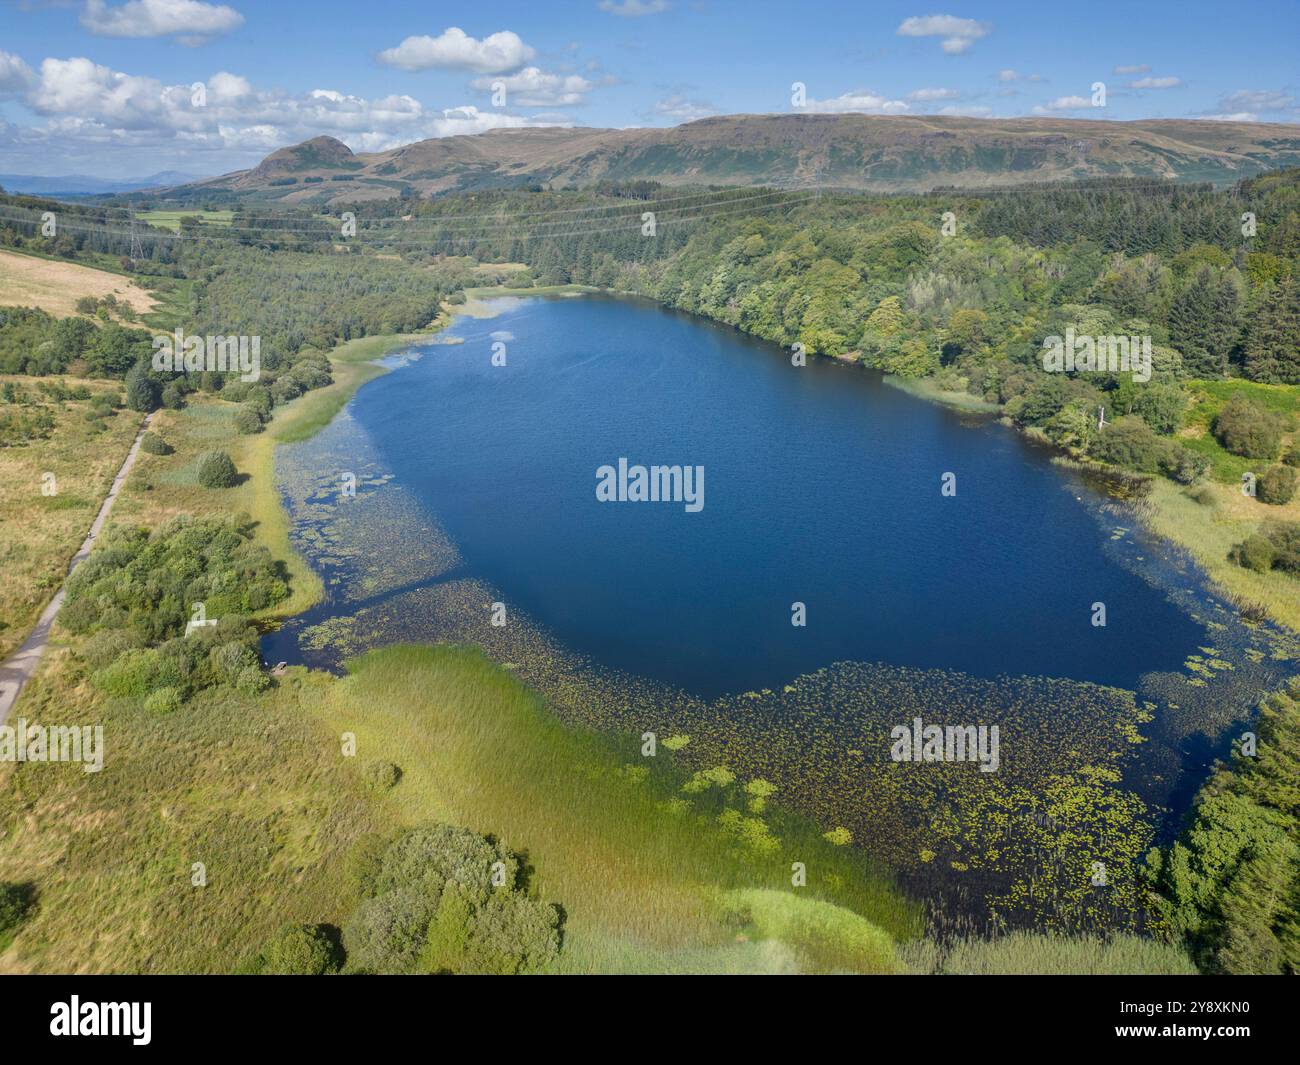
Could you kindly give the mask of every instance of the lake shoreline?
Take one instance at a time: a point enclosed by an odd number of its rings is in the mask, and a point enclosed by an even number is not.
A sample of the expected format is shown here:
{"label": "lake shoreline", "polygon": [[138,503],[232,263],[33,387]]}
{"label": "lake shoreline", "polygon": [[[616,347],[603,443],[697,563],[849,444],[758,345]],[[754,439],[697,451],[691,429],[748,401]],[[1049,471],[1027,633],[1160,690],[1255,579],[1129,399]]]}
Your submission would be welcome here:
{"label": "lake shoreline", "polygon": [[[257,514],[267,523],[268,547],[287,560],[291,572],[306,587],[267,617],[279,621],[319,604],[323,592],[316,577],[288,543],[287,510],[274,485],[274,445],[305,440],[327,426],[365,384],[388,371],[378,360],[404,345],[431,341],[461,318],[490,319],[504,312],[488,305],[487,300],[569,297],[597,294],[642,301],[676,313],[679,309],[639,293],[572,284],[529,288],[486,286],[465,289],[464,304],[444,303],[440,317],[423,332],[369,337],[340,346],[329,353],[332,364],[343,363],[343,378],[287,407],[284,423],[259,439],[252,452],[256,466],[269,472],[274,507],[258,507]],[[1190,533],[1186,527],[1189,510],[1203,520],[1197,524],[1217,524],[1211,515],[1197,514],[1206,508],[1188,501],[1185,490],[1158,477],[1141,477],[1148,489],[1134,511],[1146,530],[1191,555],[1214,592],[1295,635],[1300,635],[1300,607],[1275,575],[1258,575],[1230,562],[1218,542],[1203,529]],[[930,379],[907,379],[885,374],[882,382],[909,395],[965,413],[997,417],[1000,405],[937,388]],[[1217,497],[1230,495],[1231,489],[1206,481]],[[865,369],[857,359],[816,356]],[[1066,461],[1074,461],[1067,451],[1047,444],[1053,453]],[[713,325],[728,325],[703,315],[681,312]],[[1018,438],[1043,443],[1033,434],[1015,429]],[[1084,464],[1103,476],[1114,471],[1101,465]],[[733,331],[753,340],[763,339],[732,325]],[[298,402],[313,406],[313,415],[304,413]]]}

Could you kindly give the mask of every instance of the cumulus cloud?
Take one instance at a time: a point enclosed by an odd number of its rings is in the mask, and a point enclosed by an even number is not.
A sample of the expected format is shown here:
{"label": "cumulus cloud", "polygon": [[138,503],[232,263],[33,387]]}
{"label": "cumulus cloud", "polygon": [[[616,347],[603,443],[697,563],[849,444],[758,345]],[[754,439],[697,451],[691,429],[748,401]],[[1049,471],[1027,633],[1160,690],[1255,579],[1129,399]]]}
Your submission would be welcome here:
{"label": "cumulus cloud", "polygon": [[20,92],[28,88],[32,82],[34,77],[33,72],[20,57],[0,50],[0,93]]}
{"label": "cumulus cloud", "polygon": [[801,110],[818,113],[857,113],[888,114],[908,111],[909,106],[905,101],[889,99],[881,95],[865,91],[857,91],[843,94],[838,97],[826,100],[807,99]]}
{"label": "cumulus cloud", "polygon": [[1297,103],[1296,97],[1278,90],[1253,91],[1241,90],[1221,99],[1219,103],[1219,110],[1282,111],[1293,109]]}
{"label": "cumulus cloud", "polygon": [[1021,81],[1036,83],[1043,81],[1041,74],[1022,74],[1015,70],[1007,68],[999,71],[997,75],[997,80],[1006,83]]}
{"label": "cumulus cloud", "polygon": [[1130,83],[1128,88],[1140,90],[1174,88],[1183,84],[1180,78],[1172,76],[1163,76],[1161,77],[1145,77]]}
{"label": "cumulus cloud", "polygon": [[456,27],[449,27],[437,38],[426,35],[406,37],[397,47],[384,50],[378,57],[382,63],[410,71],[433,69],[466,70],[482,74],[503,73],[518,69],[535,56],[536,51],[512,31],[499,31],[479,40],[468,35]]}
{"label": "cumulus cloud", "polygon": [[471,82],[474,88],[484,91],[493,91],[498,83],[504,85],[507,93],[507,104],[521,106],[574,106],[584,103],[586,95],[594,87],[594,83],[576,74],[563,75],[547,73],[536,67],[527,67],[517,73],[499,78],[481,77]]}
{"label": "cumulus cloud", "polygon": [[661,13],[667,10],[670,6],[668,0],[622,0],[618,3],[613,0],[600,0],[599,7],[602,11],[622,17],[641,17]]}
{"label": "cumulus cloud", "polygon": [[959,99],[961,94],[958,90],[947,88],[923,88],[907,93],[907,100],[920,103]]}
{"label": "cumulus cloud", "polygon": [[327,85],[301,93],[261,88],[239,75],[222,70],[203,80],[205,92],[197,97],[190,84],[167,85],[154,78],[133,76],[79,57],[67,59],[46,58],[28,85],[22,101],[45,120],[42,126],[6,129],[0,139],[6,159],[38,171],[69,164],[81,168],[106,159],[114,171],[147,172],[158,169],[159,157],[166,154],[169,166],[213,173],[253,164],[270,150],[323,134],[335,136],[356,151],[378,151],[429,137],[479,133],[493,128],[566,124],[561,118],[530,118],[495,109],[482,111],[472,105],[432,109],[407,94],[368,98],[345,93]]}
{"label": "cumulus cloud", "polygon": [[945,53],[952,55],[965,53],[975,41],[987,35],[992,30],[989,24],[950,15],[930,15],[906,18],[895,31],[901,36],[920,37],[936,36],[941,38],[941,47]]}
{"label": "cumulus cloud", "polygon": [[653,109],[652,116],[673,120],[677,122],[688,122],[718,114],[717,109],[707,102],[700,100],[692,100],[681,94],[673,94],[657,102]]}
{"label": "cumulus cloud", "polygon": [[1220,99],[1211,111],[1204,113],[1203,117],[1221,121],[1259,122],[1261,113],[1300,113],[1297,98],[1291,94],[1280,90],[1239,90]]}
{"label": "cumulus cloud", "polygon": [[1133,65],[1121,65],[1113,67],[1113,72],[1118,75],[1129,75],[1144,74],[1149,72],[1151,68],[1148,64],[1137,64]]}
{"label": "cumulus cloud", "polygon": [[192,0],[132,0],[112,8],[103,0],[88,0],[79,21],[92,33],[101,36],[123,38],[147,38],[178,36],[182,43],[196,45],[238,28],[244,21],[244,16],[231,7]]}
{"label": "cumulus cloud", "polygon": [[1092,107],[1090,98],[1075,95],[1070,95],[1056,98],[1044,105],[1033,108],[1036,113],[1076,110]]}
{"label": "cumulus cloud", "polygon": [[937,110],[937,114],[945,116],[983,118],[992,116],[993,112],[991,108],[981,105],[947,105]]}

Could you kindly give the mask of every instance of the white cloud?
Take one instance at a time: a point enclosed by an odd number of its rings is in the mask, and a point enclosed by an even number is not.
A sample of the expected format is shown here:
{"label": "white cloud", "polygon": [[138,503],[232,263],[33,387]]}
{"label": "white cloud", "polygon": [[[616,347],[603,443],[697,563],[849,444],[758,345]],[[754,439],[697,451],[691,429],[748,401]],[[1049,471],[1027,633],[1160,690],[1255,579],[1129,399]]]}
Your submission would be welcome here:
{"label": "white cloud", "polygon": [[1113,67],[1113,73],[1120,75],[1129,75],[1144,74],[1149,72],[1151,68],[1148,64],[1137,64],[1133,65],[1121,65]]}
{"label": "white cloud", "polygon": [[20,57],[0,50],[0,93],[24,91],[32,82],[35,75]]}
{"label": "white cloud", "polygon": [[943,88],[923,88],[907,93],[907,100],[914,102],[931,102],[943,100],[954,100],[960,98],[961,93],[955,89]]}
{"label": "white cloud", "polygon": [[244,21],[243,15],[229,6],[206,3],[199,0],[133,0],[113,8],[102,0],[88,0],[79,21],[92,33],[101,36],[124,38],[149,38],[179,35],[182,43],[194,45],[238,28]]}
{"label": "white cloud", "polygon": [[675,94],[658,101],[654,106],[653,115],[681,122],[688,122],[718,114],[718,110],[704,100],[691,100],[680,94]]}
{"label": "white cloud", "polygon": [[1042,106],[1035,107],[1034,112],[1039,113],[1084,109],[1092,106],[1089,98],[1076,95],[1070,95],[1057,98]]}
{"label": "white cloud", "polygon": [[1209,120],[1231,122],[1259,122],[1259,114],[1248,112],[1234,112],[1232,113],[1217,113],[1209,114],[1202,116]]}
{"label": "white cloud", "polygon": [[892,100],[871,92],[858,91],[846,93],[830,100],[817,100],[809,98],[800,110],[818,113],[856,113],[888,114],[908,111],[909,105],[903,100]]}
{"label": "white cloud", "polygon": [[1277,112],[1291,110],[1297,106],[1296,97],[1284,92],[1275,90],[1241,90],[1220,99],[1215,113],[1246,112]]}
{"label": "white cloud", "polygon": [[436,38],[426,35],[406,37],[398,46],[382,51],[378,58],[382,63],[410,71],[421,71],[433,68],[471,71],[483,74],[503,73],[517,69],[535,56],[535,49],[525,43],[513,31],[501,31],[478,40],[451,26]]}
{"label": "white cloud", "polygon": [[1163,76],[1161,77],[1146,77],[1130,83],[1129,88],[1137,90],[1175,88],[1183,84],[1180,78],[1172,76]]}
{"label": "white cloud", "polygon": [[987,35],[992,30],[989,24],[950,15],[931,15],[905,18],[896,31],[900,36],[922,37],[937,36],[941,38],[941,46],[944,52],[951,55],[962,54],[977,40]]}
{"label": "white cloud", "polygon": [[432,110],[408,94],[365,99],[323,85],[301,94],[257,87],[241,76],[222,71],[203,79],[206,89],[204,102],[196,104],[190,84],[166,85],[154,78],[134,76],[79,58],[44,60],[22,100],[44,119],[44,125],[0,131],[0,150],[9,164],[35,172],[97,166],[102,173],[146,173],[159,169],[163,158],[169,168],[215,173],[253,164],[269,151],[323,134],[335,136],[357,152],[383,150],[425,138],[478,133],[501,127],[571,124],[559,116],[531,118],[496,109],[481,111],[472,105]]}
{"label": "white cloud", "polygon": [[1037,83],[1043,81],[1041,74],[1031,74],[1023,75],[1013,69],[1003,69],[998,72],[997,79],[1001,82],[1009,82],[1024,81],[1033,83]]}
{"label": "white cloud", "polygon": [[940,115],[949,116],[983,118],[992,116],[993,112],[991,108],[981,105],[948,105],[939,109],[936,113]]}
{"label": "white cloud", "polygon": [[574,106],[584,103],[586,94],[594,87],[594,83],[578,75],[563,75],[547,73],[536,67],[528,67],[515,74],[497,78],[481,77],[473,81],[473,87],[482,91],[492,91],[498,81],[505,86],[508,105],[529,106]]}
{"label": "white cloud", "polygon": [[636,18],[661,13],[667,10],[670,6],[668,0],[622,0],[618,3],[613,0],[600,0],[599,7],[602,11],[622,17]]}

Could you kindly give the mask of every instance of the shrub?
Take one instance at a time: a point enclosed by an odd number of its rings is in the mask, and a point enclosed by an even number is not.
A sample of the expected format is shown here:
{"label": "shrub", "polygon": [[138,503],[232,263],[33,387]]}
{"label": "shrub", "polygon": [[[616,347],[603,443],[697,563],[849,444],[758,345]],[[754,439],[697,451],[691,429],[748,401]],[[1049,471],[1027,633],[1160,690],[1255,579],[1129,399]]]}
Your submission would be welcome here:
{"label": "shrub", "polygon": [[277,934],[262,950],[253,970],[264,975],[323,975],[337,971],[341,964],[340,951],[325,925],[290,925]]}
{"label": "shrub", "polygon": [[235,681],[235,687],[242,695],[255,695],[270,687],[270,678],[262,671],[258,665],[250,665],[241,669]]}
{"label": "shrub", "polygon": [[261,432],[264,426],[263,419],[257,410],[248,405],[244,405],[234,416],[234,426],[241,435],[251,435]]}
{"label": "shrub", "polygon": [[369,763],[364,770],[364,775],[367,785],[373,790],[380,792],[389,790],[397,785],[401,779],[402,773],[400,767],[389,761],[377,760]]}
{"label": "shrub", "polygon": [[185,406],[184,393],[176,384],[172,383],[163,388],[161,395],[161,402],[163,407],[172,410],[180,410]]}
{"label": "shrub", "polygon": [[183,515],[168,520],[151,533],[142,529],[116,528],[69,579],[67,600],[59,622],[71,632],[82,633],[100,629],[129,628],[145,643],[155,644],[184,633],[193,602],[204,602],[208,616],[220,619],[219,625],[195,633],[184,644],[206,657],[213,646],[235,640],[256,647],[256,634],[239,616],[282,600],[289,594],[279,567],[265,548],[250,542],[248,532],[237,521],[214,519],[198,521]]}
{"label": "shrub", "polygon": [[1242,543],[1236,546],[1230,555],[1231,559],[1246,568],[1262,573],[1271,570],[1276,557],[1276,550],[1273,545],[1266,537],[1257,534],[1249,537]]}
{"label": "shrub", "polygon": [[118,629],[106,629],[95,632],[81,649],[81,654],[92,668],[98,670],[106,667],[129,651],[140,647],[140,639],[134,632]]}
{"label": "shrub", "polygon": [[1300,522],[1265,522],[1258,532],[1233,548],[1229,555],[1230,560],[1258,572],[1264,572],[1271,568],[1300,577]]}
{"label": "shrub", "polygon": [[1300,443],[1291,446],[1283,457],[1282,462],[1289,467],[1300,468]]}
{"label": "shrub", "polygon": [[1206,473],[1211,465],[1208,457],[1183,445],[1176,444],[1171,448],[1161,463],[1162,468],[1169,477],[1180,484],[1189,485],[1194,483]]}
{"label": "shrub", "polygon": [[1168,446],[1144,421],[1134,416],[1125,416],[1110,424],[1101,431],[1091,449],[1092,456],[1102,461],[1131,470],[1150,473],[1157,472],[1169,453]]}
{"label": "shrub", "polygon": [[149,412],[157,409],[159,391],[156,383],[149,375],[143,364],[137,364],[128,373],[125,381],[127,406],[131,409],[140,412]]}
{"label": "shrub", "polygon": [[416,962],[425,943],[430,922],[435,914],[440,894],[416,888],[392,890],[363,901],[344,927],[343,934],[347,955],[348,968],[353,971],[385,975],[409,972]]}
{"label": "shrub", "polygon": [[249,646],[236,642],[218,644],[209,653],[210,660],[219,680],[226,683],[235,684],[245,668],[259,666],[258,654]]}
{"label": "shrub", "polygon": [[1267,409],[1239,394],[1232,397],[1221,410],[1215,423],[1215,434],[1225,449],[1235,454],[1247,457],[1271,459],[1277,455],[1281,441],[1282,427],[1280,419]]}
{"label": "shrub", "polygon": [[197,481],[203,486],[209,488],[230,488],[236,483],[237,472],[231,457],[225,451],[209,451],[199,457],[197,472]]}
{"label": "shrub", "polygon": [[142,698],[160,688],[179,687],[184,680],[175,668],[175,663],[166,661],[155,647],[129,651],[92,675],[92,683],[110,696],[129,698]]}
{"label": "shrub", "polygon": [[0,882],[0,950],[4,950],[19,926],[31,913],[35,900],[35,892],[32,885],[6,882]]}
{"label": "shrub", "polygon": [[467,829],[435,824],[412,828],[388,846],[378,858],[368,851],[360,864],[364,890],[371,894],[343,928],[349,970],[380,973],[428,972],[507,973],[534,971],[548,963],[559,950],[560,913],[555,907],[527,896],[518,883],[519,860],[504,847]]}
{"label": "shrub", "polygon": [[149,713],[161,715],[169,714],[179,710],[183,702],[181,692],[176,687],[162,687],[149,694],[144,701],[144,709]]}
{"label": "shrub", "polygon": [[1294,498],[1300,475],[1294,467],[1280,465],[1270,468],[1258,477],[1256,487],[1256,497],[1259,501],[1273,505],[1285,505]]}
{"label": "shrub", "polygon": [[142,439],[141,448],[147,453],[160,456],[165,456],[174,453],[174,449],[161,436],[149,430]]}

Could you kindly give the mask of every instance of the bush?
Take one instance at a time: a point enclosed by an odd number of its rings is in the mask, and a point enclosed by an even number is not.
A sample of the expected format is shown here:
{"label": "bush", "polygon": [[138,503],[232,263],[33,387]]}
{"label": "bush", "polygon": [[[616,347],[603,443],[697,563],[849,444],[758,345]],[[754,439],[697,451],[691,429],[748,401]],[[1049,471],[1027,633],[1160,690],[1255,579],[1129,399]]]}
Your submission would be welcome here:
{"label": "bush", "polygon": [[1193,484],[1207,472],[1210,466],[1210,461],[1208,457],[1183,445],[1176,444],[1171,448],[1161,463],[1162,468],[1169,477],[1180,484],[1189,485]]}
{"label": "bush", "polygon": [[147,453],[160,456],[166,456],[174,453],[174,449],[159,435],[151,431],[147,431],[142,439],[141,448]]}
{"label": "bush", "polygon": [[35,900],[35,891],[31,884],[0,882],[0,951],[6,948],[16,930],[32,911]]}
{"label": "bush", "polygon": [[237,472],[233,461],[225,451],[209,451],[199,457],[197,471],[197,479],[200,485],[209,488],[231,488],[237,481]]}
{"label": "bush", "polygon": [[149,713],[161,715],[174,713],[184,704],[180,690],[174,687],[162,687],[149,694],[144,701],[144,709]]}
{"label": "bush", "polygon": [[1230,555],[1231,559],[1244,567],[1261,573],[1270,571],[1276,558],[1276,550],[1273,545],[1266,537],[1255,534],[1235,547]]}
{"label": "bush", "polygon": [[157,409],[159,402],[159,390],[157,384],[149,375],[143,364],[137,364],[128,373],[125,381],[127,406],[132,410],[146,413]]}
{"label": "bush", "polygon": [[350,971],[382,973],[427,972],[508,973],[535,971],[554,958],[559,949],[560,913],[555,907],[527,896],[518,883],[519,860],[505,848],[469,830],[445,825],[426,825],[409,830],[386,848],[381,856],[362,862],[362,889],[372,895],[356,911],[343,930]]}
{"label": "bush", "polygon": [[[218,626],[199,630],[183,644],[206,657],[213,646],[235,640],[256,648],[258,634],[239,617],[283,600],[289,593],[279,567],[265,548],[254,544],[238,521],[214,519],[198,521],[183,515],[168,520],[151,533],[143,529],[115,528],[104,542],[69,578],[67,599],[59,624],[76,635],[101,629],[130,629],[143,643],[156,644],[183,634],[194,602],[204,602],[208,616],[219,619]],[[205,662],[198,671],[213,671]]]}
{"label": "bush", "polygon": [[98,670],[106,667],[128,652],[140,647],[140,639],[134,632],[118,629],[106,629],[95,632],[87,641],[81,650],[81,655],[93,669]]}
{"label": "bush", "polygon": [[92,675],[92,683],[110,696],[126,698],[142,698],[161,688],[179,688],[184,682],[184,678],[176,667],[176,662],[165,659],[155,647],[129,651]]}
{"label": "bush", "polygon": [[244,405],[236,413],[234,419],[234,426],[241,435],[251,435],[261,432],[264,426],[263,419],[257,410],[248,405]]}
{"label": "bush", "polygon": [[1280,419],[1267,409],[1239,394],[1232,397],[1221,410],[1215,424],[1215,434],[1224,448],[1232,453],[1246,457],[1272,459],[1277,455],[1281,443],[1282,427]]}
{"label": "bush", "polygon": [[370,762],[365,768],[364,775],[367,785],[373,790],[380,792],[389,790],[397,785],[401,779],[402,773],[400,767],[389,761],[378,760]]}
{"label": "bush", "polygon": [[341,964],[340,951],[325,925],[292,925],[283,929],[263,949],[253,970],[265,975],[322,975],[336,972]]}
{"label": "bush", "polygon": [[172,383],[163,388],[161,396],[161,402],[163,407],[172,410],[181,410],[185,405],[184,394],[178,386]]}
{"label": "bush", "polygon": [[1300,577],[1300,522],[1265,522],[1258,532],[1242,543],[1235,546],[1229,554],[1230,559],[1245,567],[1261,572],[1270,568]]}
{"label": "bush", "polygon": [[1273,505],[1285,505],[1294,498],[1300,475],[1294,467],[1279,465],[1271,468],[1258,477],[1256,487],[1256,497],[1259,501]]}
{"label": "bush", "polygon": [[1090,450],[1092,456],[1102,461],[1127,469],[1149,473],[1156,473],[1169,456],[1169,445],[1157,435],[1146,423],[1136,416],[1125,416],[1106,426],[1100,433]]}

